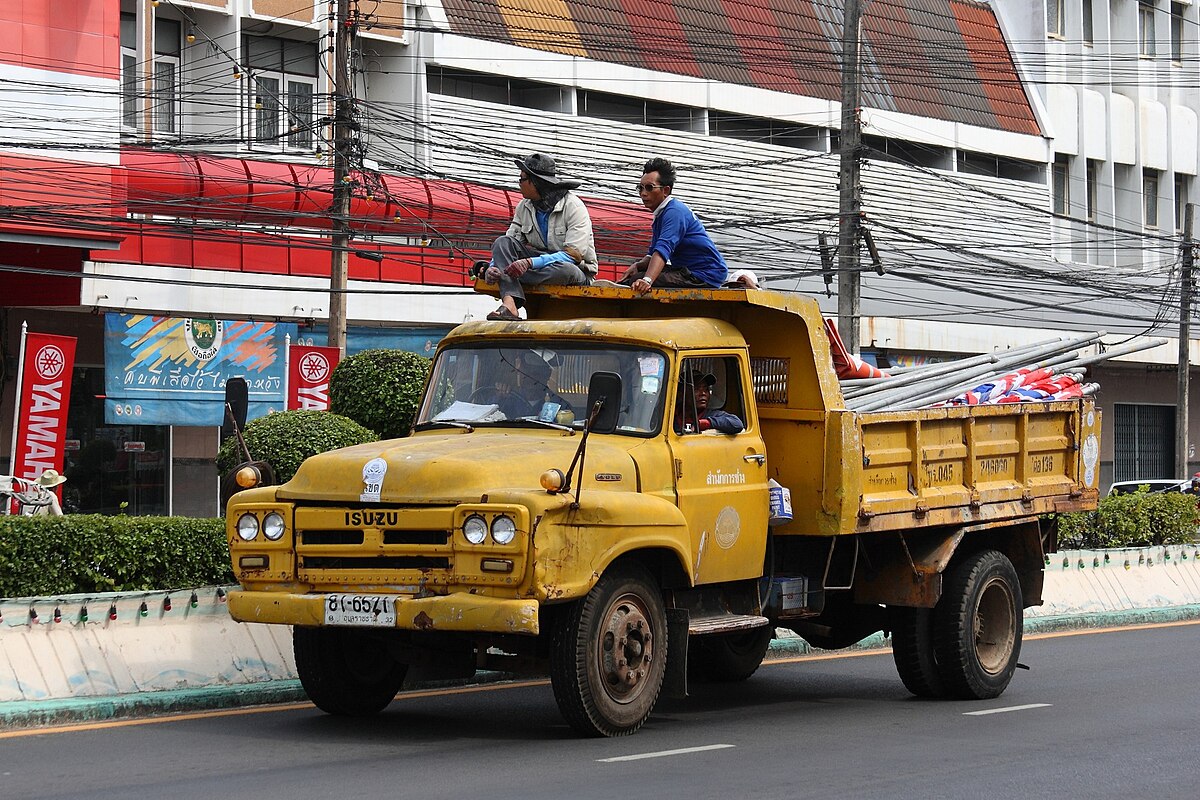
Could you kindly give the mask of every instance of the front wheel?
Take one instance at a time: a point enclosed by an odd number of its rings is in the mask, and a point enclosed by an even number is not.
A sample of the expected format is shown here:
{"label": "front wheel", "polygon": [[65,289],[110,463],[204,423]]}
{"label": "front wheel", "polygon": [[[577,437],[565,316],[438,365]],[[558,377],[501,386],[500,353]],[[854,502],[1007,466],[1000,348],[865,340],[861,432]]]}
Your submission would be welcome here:
{"label": "front wheel", "polygon": [[1023,606],[1019,580],[1009,559],[999,551],[987,550],[969,556],[952,568],[946,576],[942,596],[934,611],[934,639],[938,672],[949,696],[961,699],[987,699],[997,697],[1006,689],[1016,668],[1022,642]]}
{"label": "front wheel", "polygon": [[358,631],[335,628],[294,627],[293,632],[293,645],[298,676],[310,700],[321,710],[332,715],[363,716],[377,713],[389,705],[401,687],[407,671],[407,665],[399,662],[389,653],[385,642]]}
{"label": "front wheel", "polygon": [[637,563],[625,563],[610,568],[584,598],[573,605],[553,631],[550,668],[552,687],[561,712],[573,729],[587,736],[612,736],[630,735],[641,727],[650,714],[658,698],[664,678],[667,652],[666,616],[661,596],[650,574]]}

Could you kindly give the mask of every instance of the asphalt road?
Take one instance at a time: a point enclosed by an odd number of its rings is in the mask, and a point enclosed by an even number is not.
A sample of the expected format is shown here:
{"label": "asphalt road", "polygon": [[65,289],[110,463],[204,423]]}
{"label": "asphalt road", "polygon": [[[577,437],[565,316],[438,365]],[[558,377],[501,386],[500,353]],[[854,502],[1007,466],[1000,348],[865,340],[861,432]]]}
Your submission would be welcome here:
{"label": "asphalt road", "polygon": [[0,799],[64,798],[103,800],[378,798],[551,798],[625,800],[781,798],[1189,798],[1200,797],[1200,702],[1197,698],[1200,625],[1196,623],[1027,639],[1021,660],[1031,671],[1019,671],[1005,696],[974,703],[917,700],[906,693],[895,674],[890,652],[768,663],[745,685],[696,685],[688,701],[663,701],[641,733],[611,740],[575,738],[559,718],[549,687],[543,682],[402,695],[384,714],[364,721],[331,718],[306,705],[101,724],[57,731],[0,733]]}

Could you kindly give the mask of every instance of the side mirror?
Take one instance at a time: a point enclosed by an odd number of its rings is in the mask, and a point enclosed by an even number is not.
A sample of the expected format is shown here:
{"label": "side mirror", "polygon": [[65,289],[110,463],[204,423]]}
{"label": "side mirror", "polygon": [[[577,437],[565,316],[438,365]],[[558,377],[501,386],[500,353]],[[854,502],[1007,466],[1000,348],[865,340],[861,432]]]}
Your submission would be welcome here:
{"label": "side mirror", "polygon": [[621,408],[622,390],[622,380],[619,374],[611,372],[597,372],[592,374],[589,383],[587,405],[587,411],[589,418],[598,401],[600,408],[594,419],[590,419],[588,427],[589,432],[606,434],[615,431]]}

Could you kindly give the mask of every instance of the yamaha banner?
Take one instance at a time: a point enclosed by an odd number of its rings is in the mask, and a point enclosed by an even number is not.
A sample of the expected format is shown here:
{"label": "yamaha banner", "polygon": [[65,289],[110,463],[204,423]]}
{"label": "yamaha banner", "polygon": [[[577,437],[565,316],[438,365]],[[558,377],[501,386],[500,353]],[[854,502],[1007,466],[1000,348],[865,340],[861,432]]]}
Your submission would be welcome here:
{"label": "yamaha banner", "polygon": [[224,417],[225,383],[231,377],[244,377],[248,390],[248,420],[284,409],[285,337],[297,335],[295,323],[225,320],[213,318],[179,318],[132,314],[110,313],[105,315],[105,421],[109,424],[140,425],[221,426]]}
{"label": "yamaha banner", "polygon": [[292,345],[289,351],[288,390],[287,409],[328,410],[330,405],[329,391],[330,377],[340,358],[340,350],[335,347]]}
{"label": "yamaha banner", "polygon": [[16,438],[14,442],[12,475],[33,481],[50,468],[61,473],[63,469],[67,419],[77,338],[55,335],[28,333],[25,337],[20,393],[17,408]]}

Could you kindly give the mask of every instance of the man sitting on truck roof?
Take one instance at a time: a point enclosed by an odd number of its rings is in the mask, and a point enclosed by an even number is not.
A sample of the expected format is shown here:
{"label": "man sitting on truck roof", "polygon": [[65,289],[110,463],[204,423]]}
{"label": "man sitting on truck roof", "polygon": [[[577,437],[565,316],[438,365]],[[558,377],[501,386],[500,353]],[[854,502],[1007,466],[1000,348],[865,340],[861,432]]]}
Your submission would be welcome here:
{"label": "man sitting on truck roof", "polygon": [[709,408],[712,392],[716,379],[712,373],[702,373],[698,370],[690,370],[681,377],[676,407],[675,424],[675,432],[684,434],[715,430],[722,433],[733,434],[740,433],[745,427],[741,419],[735,415],[722,410]]}
{"label": "man sitting on truck roof", "polygon": [[648,254],[630,266],[619,283],[631,286],[639,294],[644,294],[654,285],[664,288],[719,288],[725,282],[728,274],[727,265],[703,225],[692,210],[672,195],[677,171],[668,159],[655,157],[647,161],[637,189],[643,204],[654,213],[651,244]]}
{"label": "man sitting on truck roof", "polygon": [[473,275],[481,269],[483,278],[490,283],[499,283],[502,306],[487,315],[488,320],[520,320],[518,311],[525,301],[523,285],[557,284],[570,285],[587,285],[598,270],[596,247],[589,213],[583,202],[570,191],[580,186],[580,181],[558,176],[553,157],[536,152],[524,159],[514,160],[520,171],[518,183],[523,198],[517,205],[507,233],[493,241],[491,262],[477,262]]}

